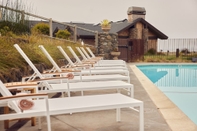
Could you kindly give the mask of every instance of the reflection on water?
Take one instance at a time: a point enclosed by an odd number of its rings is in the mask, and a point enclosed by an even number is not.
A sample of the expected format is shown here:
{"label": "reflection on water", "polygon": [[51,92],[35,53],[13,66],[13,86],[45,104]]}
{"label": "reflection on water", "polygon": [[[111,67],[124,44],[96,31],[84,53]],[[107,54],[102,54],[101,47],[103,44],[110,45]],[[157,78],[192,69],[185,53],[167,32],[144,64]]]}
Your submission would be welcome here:
{"label": "reflection on water", "polygon": [[169,73],[166,71],[164,71],[160,70],[162,71],[155,69],[150,69],[146,68],[148,69],[141,69],[142,72],[154,83],[155,83],[161,79],[166,75]]}
{"label": "reflection on water", "polygon": [[197,87],[197,69],[195,68],[187,68],[184,66],[175,66],[177,67],[172,66],[172,68],[166,68],[163,66],[155,66],[154,68],[152,65],[150,69],[150,66],[146,66],[142,68],[139,65],[139,68],[153,83],[159,87],[161,86],[162,87]]}

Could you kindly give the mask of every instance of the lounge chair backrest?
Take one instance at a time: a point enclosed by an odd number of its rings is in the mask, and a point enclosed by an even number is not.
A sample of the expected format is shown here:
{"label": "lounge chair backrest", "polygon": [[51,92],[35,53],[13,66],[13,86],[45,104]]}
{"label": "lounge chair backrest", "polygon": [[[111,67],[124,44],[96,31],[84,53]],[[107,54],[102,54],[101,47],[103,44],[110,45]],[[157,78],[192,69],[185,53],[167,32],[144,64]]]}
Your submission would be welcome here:
{"label": "lounge chair backrest", "polygon": [[80,49],[81,48],[77,47],[76,48],[80,54],[83,58],[84,60],[88,60],[87,59],[86,57]]}
{"label": "lounge chair backrest", "polygon": [[86,48],[89,52],[94,59],[95,57],[95,56],[89,47],[86,47]]}
{"label": "lounge chair backrest", "polygon": [[[0,92],[4,97],[8,96],[12,96],[12,94],[10,92],[5,86],[0,79]],[[10,101],[9,104],[13,110],[14,109],[17,113],[21,112],[21,111],[16,102],[17,101]]]}
{"label": "lounge chair backrest", "polygon": [[64,56],[71,66],[75,66],[75,65],[67,54],[62,48],[61,46],[57,46],[58,50],[59,49],[63,56]]}
{"label": "lounge chair backrest", "polygon": [[30,79],[32,80],[36,78],[34,77],[37,76],[41,79],[44,77],[42,75],[34,65],[23,51],[19,46],[18,44],[14,44],[14,46],[21,55],[26,61],[33,70],[35,74],[35,75],[33,73],[33,78]]}
{"label": "lounge chair backrest", "polygon": [[79,58],[70,46],[67,46],[67,47],[74,57],[78,63],[82,64],[81,60]]}
{"label": "lounge chair backrest", "polygon": [[91,58],[84,48],[82,47],[80,47],[82,51],[86,56],[88,59],[92,59]]}
{"label": "lounge chair backrest", "polygon": [[48,59],[51,63],[53,65],[53,69],[55,69],[51,71],[53,71],[56,72],[54,71],[62,72],[62,70],[60,68],[50,55],[46,50],[43,45],[39,45],[39,47]]}

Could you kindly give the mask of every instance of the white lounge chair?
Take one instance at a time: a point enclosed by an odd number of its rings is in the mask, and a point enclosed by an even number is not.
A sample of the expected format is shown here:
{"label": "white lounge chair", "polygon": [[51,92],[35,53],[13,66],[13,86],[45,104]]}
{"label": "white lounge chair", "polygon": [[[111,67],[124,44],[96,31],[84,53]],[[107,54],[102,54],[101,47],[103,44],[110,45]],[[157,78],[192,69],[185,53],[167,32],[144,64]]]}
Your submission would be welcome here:
{"label": "white lounge chair", "polygon": [[[56,63],[50,56],[51,55],[47,55],[48,57],[48,58],[53,65],[53,67],[50,72],[54,72],[56,71],[60,73],[49,73],[41,74],[31,61],[23,51],[18,45],[19,44],[15,44],[14,46],[21,55],[33,70],[35,72],[31,75],[33,76],[23,78],[22,82],[23,81],[31,81],[35,79],[37,77],[41,78],[40,79],[52,77],[56,74],[60,74],[61,76],[61,73],[64,74],[67,72],[62,72],[62,71]],[[100,81],[113,80],[119,80],[128,81],[126,82],[130,83],[130,79],[129,75],[122,75],[118,74],[108,75],[110,74],[104,75],[92,75],[94,76],[84,75],[82,76],[80,72],[78,72],[79,76],[76,75],[72,81],[95,81],[102,80]],[[130,73],[128,72],[127,72],[128,74]]]}
{"label": "white lounge chair", "polygon": [[83,47],[78,48],[80,47],[76,47],[79,52],[82,52],[80,54],[82,55],[83,59],[87,60],[91,60],[96,61],[102,63],[125,63],[126,65],[126,62],[122,60],[105,60],[99,59],[95,57],[93,58],[89,56],[89,55]]}
{"label": "white lounge chair", "polygon": [[[28,80],[29,81],[35,80],[36,76],[40,78],[40,80],[36,80],[41,82],[39,86],[42,87],[42,91],[41,89],[40,92],[50,93],[59,92],[67,92],[68,94],[68,96],[70,96],[69,92],[72,91],[81,91],[83,96],[83,91],[92,90],[111,89],[125,89],[133,98],[133,84],[128,83],[120,80],[118,80],[118,75],[115,81],[115,77],[113,81],[101,81],[97,82],[96,79],[97,81],[99,77],[96,78],[96,76],[98,75],[93,76],[89,76],[89,78],[87,76],[82,76],[82,80],[83,79],[84,79],[83,77],[86,77],[86,81],[88,81],[88,78],[90,82],[83,82],[74,83],[70,83],[71,81],[68,84],[68,79],[67,79],[64,77],[57,78],[53,78],[54,73],[46,74],[41,74],[29,59],[26,55],[17,44],[14,45],[19,52],[26,61],[30,66],[33,69],[34,73]],[[76,78],[75,80],[71,80],[74,82],[78,81],[77,80]],[[80,76],[79,78],[78,76],[78,80],[81,80]],[[59,83],[57,84],[51,84],[53,83]],[[57,64],[56,67],[58,67]],[[106,79],[108,78],[106,77],[105,77]],[[90,80],[95,80],[93,81]],[[112,77],[114,77],[113,75]],[[94,76],[95,78],[93,78]],[[123,80],[123,77],[122,78]]]}
{"label": "white lounge chair", "polygon": [[[93,62],[94,66],[105,66],[103,67],[107,66],[111,66],[109,67],[114,66],[121,66],[126,67],[127,66],[125,62],[126,61],[120,60],[122,61],[110,60],[104,60],[100,61],[96,62],[98,63],[94,63]],[[89,61],[85,62],[87,61],[82,62],[71,47],[69,46],[67,46],[67,47],[74,57],[76,59],[77,63],[83,64],[84,63],[93,63],[91,62]]]}
{"label": "white lounge chair", "polygon": [[[73,63],[69,56],[67,54],[62,48],[61,46],[57,46],[57,47],[60,51],[62,54],[66,59],[69,63],[69,64],[65,66],[67,67],[87,67],[88,64],[84,64],[80,63],[82,64],[78,63],[80,64],[74,63]],[[100,66],[94,66],[94,64],[90,64],[94,67],[91,67],[89,64],[90,67],[88,68],[92,69],[105,70],[103,69],[107,70],[111,69],[109,70],[114,69],[121,69],[128,70],[128,68],[124,66],[102,66],[104,67]]]}
{"label": "white lounge chair", "polygon": [[[133,84],[128,83],[123,81],[98,81],[80,82],[73,82],[62,83],[61,80],[65,80],[65,78],[59,78],[58,80],[60,80],[58,84],[57,80],[56,83],[54,83],[54,79],[39,79],[34,81],[40,81],[39,87],[43,88],[42,89],[38,91],[42,93],[46,93],[63,92],[61,93],[66,92],[70,97],[70,92],[73,92],[80,91],[82,96],[84,95],[83,92],[85,91],[96,90],[113,89],[117,89],[118,93],[122,89],[126,91],[128,95],[133,98],[134,96],[134,88]],[[62,97],[64,97],[64,94],[62,94]],[[52,81],[51,83],[49,82]]]}
{"label": "white lounge chair", "polygon": [[125,61],[121,60],[102,60],[104,59],[100,57],[96,57],[93,53],[89,47],[86,47],[86,49],[87,49],[91,56],[90,58],[96,59],[95,58],[100,60],[99,63],[120,63],[118,62],[123,63],[121,62],[126,63]]}
{"label": "white lounge chair", "polygon": [[[99,75],[103,74],[101,75],[110,74],[121,74],[129,76],[129,72],[128,70],[120,69],[112,69],[104,70],[100,69],[102,70],[88,69],[83,69],[82,71],[81,69],[81,74],[84,75],[97,75],[101,74]],[[43,46],[44,45],[39,45],[39,47],[43,52],[47,58],[48,58],[51,63],[52,65],[53,63],[54,70],[57,70],[61,72],[61,70],[50,55],[49,54]]]}
{"label": "white lounge chair", "polygon": [[[47,95],[41,94],[35,94],[23,95],[13,96],[0,80],[0,92],[3,96],[4,97],[0,97],[0,104],[4,104],[8,105],[8,103],[15,112],[14,112],[10,114],[0,114],[0,120],[16,119],[21,118],[35,117],[46,116],[47,120],[47,131],[51,131],[51,128],[50,115],[71,114],[70,113],[93,111],[107,110],[112,109],[116,109],[117,111],[116,116],[116,120],[120,122],[120,112],[121,108],[135,107],[139,107],[139,131],[144,131],[144,111],[143,102],[126,96],[118,93],[116,94],[96,95],[82,96],[72,97],[58,98],[48,99]],[[41,97],[45,99],[43,99],[33,99],[34,105],[32,109],[21,111],[16,102],[16,100],[23,99],[28,99],[35,98],[39,98]],[[38,122],[39,124],[39,129],[41,129],[41,123],[40,118]]]}
{"label": "white lounge chair", "polygon": [[86,48],[91,56],[91,58],[96,58],[102,60],[104,59],[101,57],[96,57],[89,47],[86,47]]}

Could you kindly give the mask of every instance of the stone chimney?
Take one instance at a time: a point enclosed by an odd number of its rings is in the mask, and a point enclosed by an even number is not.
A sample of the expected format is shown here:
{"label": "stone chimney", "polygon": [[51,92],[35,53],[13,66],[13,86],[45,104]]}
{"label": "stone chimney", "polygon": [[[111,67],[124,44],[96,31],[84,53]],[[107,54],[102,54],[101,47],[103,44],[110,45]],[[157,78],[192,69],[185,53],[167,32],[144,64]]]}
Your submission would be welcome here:
{"label": "stone chimney", "polygon": [[129,7],[127,12],[128,16],[128,22],[132,22],[138,18],[142,18],[145,19],[146,11],[144,7]]}

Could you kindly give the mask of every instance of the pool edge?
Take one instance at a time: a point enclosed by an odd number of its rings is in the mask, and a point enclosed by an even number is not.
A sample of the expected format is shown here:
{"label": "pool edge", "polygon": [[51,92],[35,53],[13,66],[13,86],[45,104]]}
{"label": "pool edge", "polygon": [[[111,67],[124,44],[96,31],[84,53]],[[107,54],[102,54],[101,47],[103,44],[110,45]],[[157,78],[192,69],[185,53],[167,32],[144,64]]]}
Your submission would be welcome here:
{"label": "pool edge", "polygon": [[131,70],[132,70],[148,94],[151,99],[154,103],[159,111],[163,116],[172,131],[180,131],[180,129],[186,131],[197,131],[197,127],[182,111],[167,97],[143,74],[136,66],[137,65],[130,65]]}

